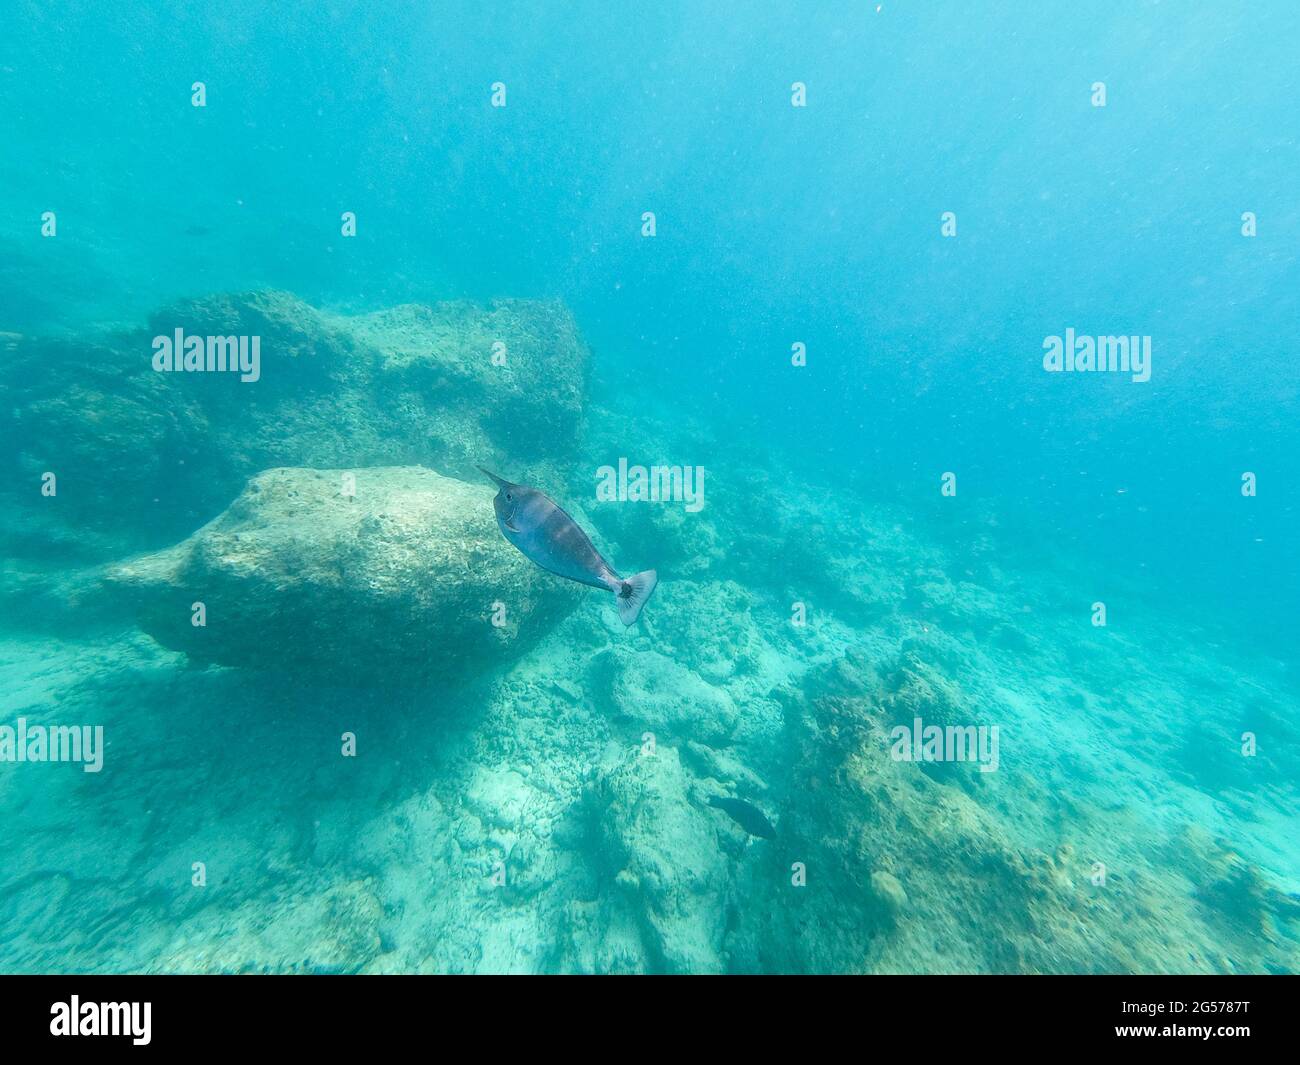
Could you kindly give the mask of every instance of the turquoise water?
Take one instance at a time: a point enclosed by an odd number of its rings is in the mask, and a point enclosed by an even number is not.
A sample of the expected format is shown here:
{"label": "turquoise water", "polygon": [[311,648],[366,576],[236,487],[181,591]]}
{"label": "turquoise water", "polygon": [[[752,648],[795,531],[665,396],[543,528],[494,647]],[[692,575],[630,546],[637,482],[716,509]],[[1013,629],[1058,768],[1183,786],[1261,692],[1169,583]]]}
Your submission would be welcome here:
{"label": "turquoise water", "polygon": [[[1297,682],[1300,213],[1297,203],[1300,10],[1288,3],[925,4],[318,4],[8,3],[0,43],[0,551],[0,967],[7,971],[650,972],[1296,972],[1300,958],[1300,686]],[[660,584],[634,627],[620,624],[613,596],[544,574],[502,538],[481,466],[554,497],[623,576],[654,567]],[[256,373],[157,371],[154,356],[179,328],[184,336],[258,338]],[[1063,338],[1150,338],[1148,372],[1048,372],[1043,352]],[[638,501],[602,468],[676,466],[699,497]],[[82,766],[27,748],[34,730],[85,727]],[[741,798],[775,828],[754,836],[710,799]],[[944,736],[933,757],[902,758],[927,725]]]}

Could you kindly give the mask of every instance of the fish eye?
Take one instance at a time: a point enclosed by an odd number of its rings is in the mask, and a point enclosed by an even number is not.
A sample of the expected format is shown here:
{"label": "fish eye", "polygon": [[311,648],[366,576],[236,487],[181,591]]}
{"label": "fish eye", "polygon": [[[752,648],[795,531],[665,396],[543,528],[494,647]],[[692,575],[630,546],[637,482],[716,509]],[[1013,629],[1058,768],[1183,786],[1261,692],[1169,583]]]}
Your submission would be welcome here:
{"label": "fish eye", "polygon": [[508,502],[512,502],[513,500],[513,496],[511,493],[507,492],[506,494],[506,498]]}

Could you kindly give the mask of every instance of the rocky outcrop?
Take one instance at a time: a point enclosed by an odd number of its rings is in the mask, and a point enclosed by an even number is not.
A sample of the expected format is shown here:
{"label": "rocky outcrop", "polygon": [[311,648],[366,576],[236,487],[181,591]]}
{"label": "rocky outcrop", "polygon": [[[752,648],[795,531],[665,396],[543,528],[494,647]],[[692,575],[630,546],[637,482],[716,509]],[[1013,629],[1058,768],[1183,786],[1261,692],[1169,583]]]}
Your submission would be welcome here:
{"label": "rocky outcrop", "polygon": [[[11,336],[0,376],[0,404],[12,420],[6,431],[16,443],[18,476],[0,487],[8,496],[0,537],[14,551],[46,551],[53,540],[70,550],[103,557],[168,542],[211,519],[251,475],[274,466],[349,467],[421,464],[454,475],[471,476],[475,463],[537,464],[571,457],[581,436],[590,356],[570,313],[558,302],[503,300],[481,305],[462,302],[401,307],[356,317],[322,312],[286,293],[264,292],[185,301],[162,310],[143,329],[85,340],[51,340]],[[158,372],[153,365],[155,337],[174,337],[177,329],[186,337],[258,337],[257,380],[242,381],[238,372]],[[51,472],[57,479],[57,495],[42,495],[42,477]]]}
{"label": "rocky outcrop", "polygon": [[690,780],[675,749],[661,746],[652,756],[634,750],[596,782],[588,801],[602,811],[602,853],[615,873],[616,905],[627,906],[639,925],[648,970],[675,973],[710,973],[725,969],[721,954],[726,912],[722,896],[726,862],[718,846],[715,830],[705,813],[689,800]]}
{"label": "rocky outcrop", "polygon": [[539,570],[508,544],[496,528],[489,486],[458,481],[416,466],[345,471],[273,469],[256,476],[224,514],[175,547],[109,568],[107,580],[132,600],[141,627],[166,647],[185,651],[195,661],[280,670],[327,672],[347,681],[364,679],[400,683],[431,677],[470,674],[519,655],[581,600],[582,589]]}

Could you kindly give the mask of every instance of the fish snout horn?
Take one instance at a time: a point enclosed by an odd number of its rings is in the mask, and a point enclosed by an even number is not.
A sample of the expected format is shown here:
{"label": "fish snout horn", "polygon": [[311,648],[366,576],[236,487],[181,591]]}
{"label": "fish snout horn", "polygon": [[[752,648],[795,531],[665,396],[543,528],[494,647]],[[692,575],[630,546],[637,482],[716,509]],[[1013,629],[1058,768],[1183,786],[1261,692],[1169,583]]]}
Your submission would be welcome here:
{"label": "fish snout horn", "polygon": [[500,488],[508,487],[510,483],[487,470],[481,466],[475,466]]}

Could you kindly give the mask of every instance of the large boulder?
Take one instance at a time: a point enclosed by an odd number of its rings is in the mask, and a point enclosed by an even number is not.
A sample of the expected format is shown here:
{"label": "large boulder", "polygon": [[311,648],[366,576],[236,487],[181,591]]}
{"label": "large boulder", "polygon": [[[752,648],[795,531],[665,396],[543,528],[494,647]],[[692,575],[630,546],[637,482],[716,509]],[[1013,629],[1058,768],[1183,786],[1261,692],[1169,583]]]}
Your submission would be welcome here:
{"label": "large boulder", "polygon": [[[504,540],[495,524],[491,486],[461,482],[420,467],[343,470],[273,469],[255,476],[225,513],[177,546],[109,568],[106,580],[129,595],[142,628],[165,646],[184,651],[195,661],[294,672],[327,672],[341,679],[407,683],[433,677],[465,677],[520,654],[579,602],[584,590],[534,566]],[[348,475],[355,479],[355,493],[346,493]]]}
{"label": "large boulder", "polygon": [[[0,444],[11,436],[17,471],[0,482],[0,540],[13,553],[48,554],[51,542],[99,559],[170,542],[210,519],[258,471],[278,466],[351,467],[420,464],[455,476],[470,476],[476,463],[563,464],[575,454],[581,435],[590,356],[570,313],[561,303],[512,300],[411,305],[355,316],[323,312],[284,292],[261,292],[184,301],[161,310],[141,329],[88,338],[44,339],[5,334],[0,379]],[[245,382],[234,372],[159,372],[153,367],[154,337],[173,337],[178,329],[187,337],[258,337],[260,356],[258,380]],[[57,479],[57,495],[42,495],[42,477],[51,472]]]}

